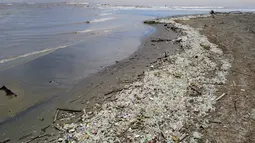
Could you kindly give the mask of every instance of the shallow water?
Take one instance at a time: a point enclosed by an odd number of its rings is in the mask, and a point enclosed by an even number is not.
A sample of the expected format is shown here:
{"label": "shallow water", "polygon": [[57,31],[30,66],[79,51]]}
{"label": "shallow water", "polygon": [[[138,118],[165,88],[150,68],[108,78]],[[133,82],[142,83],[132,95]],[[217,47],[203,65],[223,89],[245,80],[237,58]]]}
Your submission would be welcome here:
{"label": "shallow water", "polygon": [[88,76],[127,57],[137,50],[140,43],[140,39],[153,32],[153,28],[143,24],[143,20],[173,15],[206,13],[211,9],[179,9],[151,8],[147,9],[131,8],[102,7],[99,5],[52,3],[47,4],[24,4],[0,5],[0,65],[0,86],[5,85],[19,96],[16,98],[9,98],[5,96],[4,92],[0,92],[0,122],[31,106],[39,103],[55,95],[59,95],[69,89],[73,85]]}

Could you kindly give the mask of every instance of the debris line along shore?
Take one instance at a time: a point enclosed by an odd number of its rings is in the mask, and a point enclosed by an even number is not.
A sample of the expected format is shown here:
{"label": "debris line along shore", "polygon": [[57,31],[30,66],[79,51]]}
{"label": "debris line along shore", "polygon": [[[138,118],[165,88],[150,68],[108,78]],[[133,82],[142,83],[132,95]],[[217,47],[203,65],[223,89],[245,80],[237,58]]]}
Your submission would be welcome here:
{"label": "debris line along shore", "polygon": [[143,143],[152,142],[197,142],[202,135],[198,132],[198,127],[205,126],[210,122],[203,118],[216,108],[214,106],[224,93],[216,94],[218,86],[222,85],[227,81],[226,77],[231,67],[229,60],[224,55],[221,49],[216,45],[208,41],[207,37],[200,34],[198,30],[188,25],[183,25],[175,21],[181,20],[188,20],[191,18],[205,17],[209,15],[202,15],[200,16],[192,16],[178,17],[166,19],[159,19],[149,22],[153,24],[165,24],[178,32],[179,37],[173,41],[184,50],[180,53],[172,56],[166,56],[155,61],[149,70],[144,72],[144,77],[139,80],[127,85],[124,89],[113,94],[114,100],[106,101],[101,105],[101,110],[90,113],[85,111],[81,121],[78,123],[65,124],[62,126],[64,133],[61,139],[72,142],[139,142]]}

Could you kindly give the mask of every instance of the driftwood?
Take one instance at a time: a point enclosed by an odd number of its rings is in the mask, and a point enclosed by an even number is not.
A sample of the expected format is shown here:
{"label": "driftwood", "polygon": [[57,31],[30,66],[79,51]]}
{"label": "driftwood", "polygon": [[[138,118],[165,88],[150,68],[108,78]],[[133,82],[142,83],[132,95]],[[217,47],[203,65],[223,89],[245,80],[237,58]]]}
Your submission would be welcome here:
{"label": "driftwood", "polygon": [[151,40],[151,42],[169,42],[173,40],[169,39],[162,39],[160,38],[156,40]]}
{"label": "driftwood", "polygon": [[111,91],[104,94],[105,96],[115,93],[119,92],[125,89],[128,89],[126,88],[118,88],[120,89],[116,89]]}
{"label": "driftwood", "polygon": [[54,128],[59,131],[63,132],[63,129],[60,127],[59,127],[58,123],[57,125],[53,125]]}
{"label": "driftwood", "polygon": [[215,121],[209,120],[210,123],[221,124],[221,122],[219,121]]}
{"label": "driftwood", "polygon": [[49,128],[51,126],[49,125],[41,129],[41,131],[46,132],[47,128]]}
{"label": "driftwood", "polygon": [[180,38],[177,39],[176,40],[175,38],[174,43],[178,43],[182,42],[182,39]]}
{"label": "driftwood", "polygon": [[237,101],[234,101],[234,106],[236,113],[237,111],[237,104],[236,106]]}
{"label": "driftwood", "polygon": [[197,87],[193,86],[190,86],[190,88],[194,91],[198,93],[198,95],[202,95],[202,94]]}
{"label": "driftwood", "polygon": [[[82,112],[82,110],[73,109],[63,108],[57,108],[53,121],[54,124],[56,122],[58,117],[59,111],[72,112],[79,113],[77,112]],[[47,127],[46,130],[48,127],[47,125]]]}
{"label": "driftwood", "polygon": [[[189,95],[195,97],[196,96],[200,96],[203,94],[199,91],[202,90],[197,86],[192,84],[190,85],[189,85],[188,89],[188,93]],[[174,76],[178,76],[180,75],[176,75]]]}
{"label": "driftwood", "polygon": [[218,101],[226,95],[226,93],[223,93],[222,95],[216,98],[216,101]]}
{"label": "driftwood", "polygon": [[168,54],[167,52],[164,52],[162,56],[162,57],[157,58],[157,60],[160,60],[165,59],[170,56]]}
{"label": "driftwood", "polygon": [[10,139],[8,138],[4,139],[6,140],[0,141],[0,143],[5,143],[10,142]]}
{"label": "driftwood", "polygon": [[16,98],[18,96],[5,86],[2,86],[0,89],[1,90],[5,91],[7,97],[8,96],[13,96],[13,94]]}
{"label": "driftwood", "polygon": [[54,118],[53,123],[55,123],[57,119],[59,111],[57,108]]}
{"label": "driftwood", "polygon": [[179,140],[180,143],[184,141],[189,135],[185,135],[184,137]]}
{"label": "driftwood", "polygon": [[82,112],[82,110],[71,109],[65,108],[57,108],[57,110],[69,112]]}
{"label": "driftwood", "polygon": [[28,134],[27,134],[19,138],[19,140],[22,140],[32,135],[32,133]]}
{"label": "driftwood", "polygon": [[30,140],[26,141],[25,142],[25,143],[29,143],[37,139],[42,138],[48,136],[50,136],[50,134],[45,134],[43,135],[39,135],[31,138]]}

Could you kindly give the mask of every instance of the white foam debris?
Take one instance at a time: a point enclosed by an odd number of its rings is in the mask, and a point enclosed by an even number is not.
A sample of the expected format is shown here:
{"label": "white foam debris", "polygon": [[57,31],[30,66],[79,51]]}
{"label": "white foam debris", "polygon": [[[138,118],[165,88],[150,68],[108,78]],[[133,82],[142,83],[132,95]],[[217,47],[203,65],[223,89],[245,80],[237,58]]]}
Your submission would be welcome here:
{"label": "white foam debris", "polygon": [[[181,139],[188,134],[193,134],[194,137],[201,137],[201,134],[191,130],[190,126],[193,126],[203,119],[209,112],[214,110],[217,87],[218,83],[225,83],[228,72],[231,66],[227,59],[224,58],[221,50],[214,44],[210,43],[206,37],[202,35],[195,29],[187,25],[183,25],[175,22],[178,18],[171,19],[161,19],[160,22],[165,23],[171,23],[176,27],[182,29],[183,36],[179,37],[181,40],[180,45],[184,47],[185,51],[179,54],[169,57],[164,61],[158,61],[158,65],[154,65],[150,70],[145,72],[144,78],[129,85],[123,90],[115,95],[116,100],[103,103],[102,109],[91,116],[87,113],[84,114],[82,123],[66,125],[64,128],[68,130],[63,138],[68,141],[87,142],[137,142],[146,143],[154,141],[161,142],[175,142]],[[210,49],[204,48],[202,45],[210,46]],[[194,141],[191,136],[189,141]],[[76,129],[70,131],[71,127]],[[181,142],[188,142],[186,139]],[[181,17],[180,19],[189,19]]]}
{"label": "white foam debris", "polygon": [[166,23],[172,23],[176,20],[188,20],[196,18],[204,18],[209,17],[212,15],[210,14],[203,14],[199,15],[191,15],[176,17],[166,18],[158,20],[156,20],[157,22]]}

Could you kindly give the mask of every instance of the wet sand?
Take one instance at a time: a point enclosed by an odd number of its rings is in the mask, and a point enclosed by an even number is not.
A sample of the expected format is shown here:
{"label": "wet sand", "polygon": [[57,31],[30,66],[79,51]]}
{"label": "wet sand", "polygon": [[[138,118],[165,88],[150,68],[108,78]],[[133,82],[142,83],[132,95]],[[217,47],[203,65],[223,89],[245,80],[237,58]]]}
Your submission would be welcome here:
{"label": "wet sand", "polygon": [[[107,96],[104,95],[115,89],[119,89],[123,88],[126,84],[131,82],[137,80],[144,70],[149,69],[151,64],[152,63],[158,59],[156,58],[162,57],[166,52],[170,55],[175,54],[181,51],[178,47],[169,42],[169,43],[162,42],[158,43],[150,42],[153,40],[160,38],[175,39],[177,35],[173,32],[169,30],[165,30],[166,27],[162,24],[163,25],[155,25],[156,32],[144,39],[142,39],[142,43],[137,51],[128,58],[121,61],[116,61],[115,65],[108,67],[101,71],[97,73],[90,76],[84,80],[74,85],[70,86],[67,92],[64,92],[59,95],[54,96],[50,99],[42,103],[35,105],[11,119],[0,124],[0,129],[1,135],[0,140],[4,140],[6,138],[10,138],[12,142],[19,142],[27,140],[31,137],[37,135],[41,133],[41,129],[47,126],[52,124],[57,107],[58,108],[83,109],[85,106],[87,110],[93,109],[96,103],[100,104],[110,97],[110,94]],[[46,132],[54,132],[58,131],[53,128],[48,128]],[[21,137],[25,135],[30,135],[27,137],[22,140],[18,140]]]}

